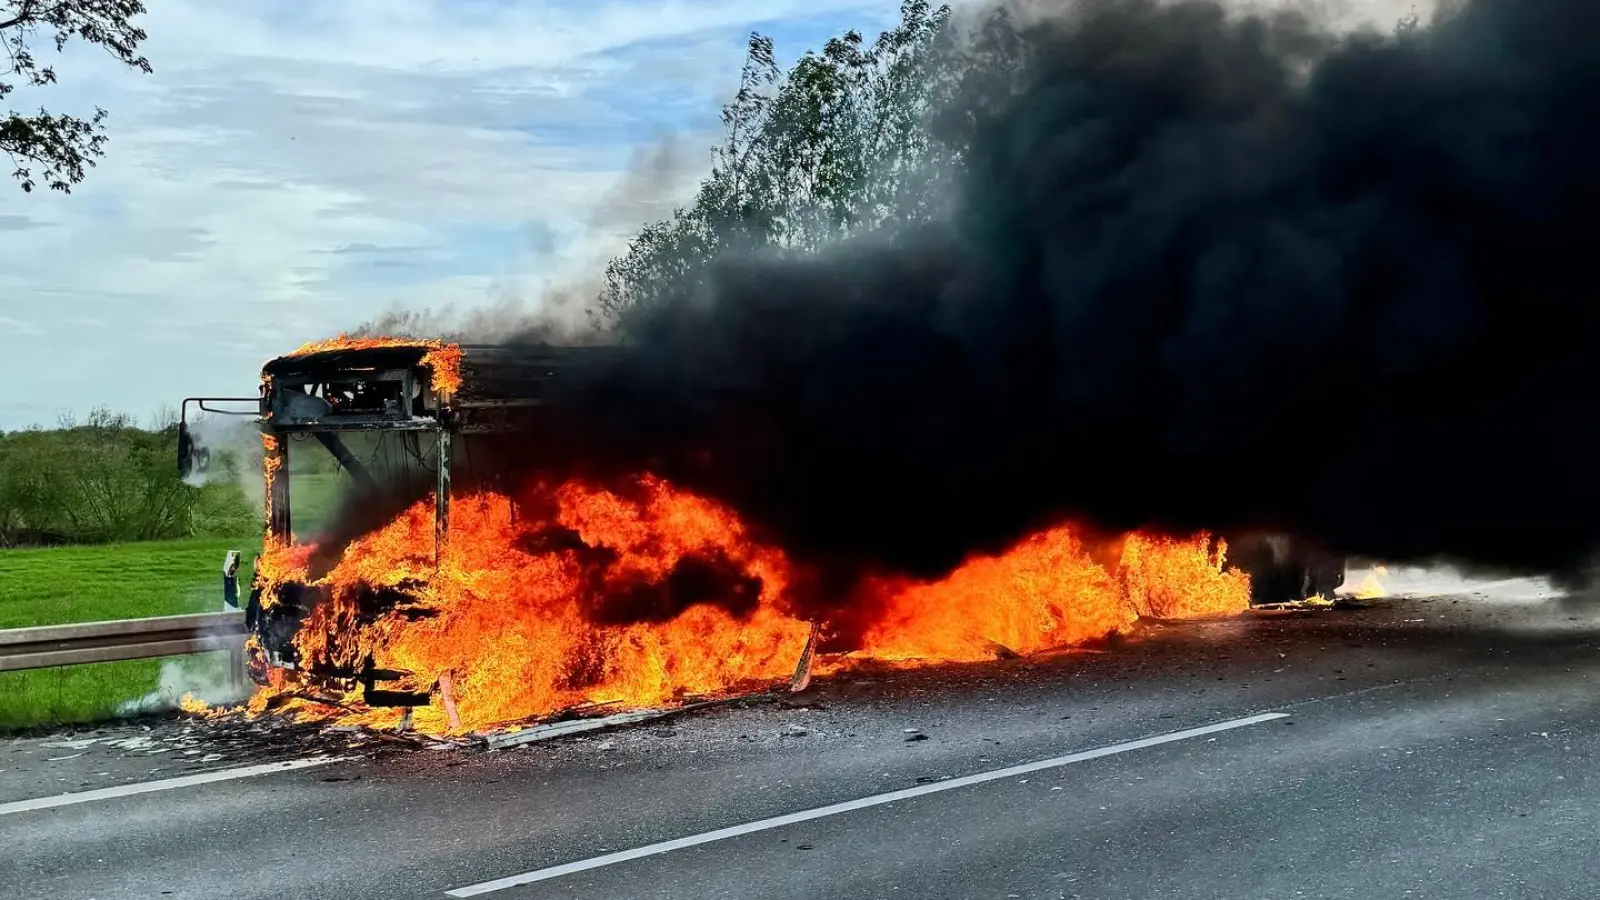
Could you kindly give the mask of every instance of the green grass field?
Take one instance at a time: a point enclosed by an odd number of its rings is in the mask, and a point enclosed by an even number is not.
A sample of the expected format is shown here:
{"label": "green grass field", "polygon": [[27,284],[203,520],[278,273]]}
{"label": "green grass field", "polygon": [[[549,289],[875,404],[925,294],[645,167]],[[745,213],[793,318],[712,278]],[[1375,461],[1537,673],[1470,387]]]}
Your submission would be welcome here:
{"label": "green grass field", "polygon": [[240,549],[247,563],[240,580],[248,578],[248,564],[259,550],[259,541],[243,538],[230,540],[175,541],[117,545],[11,550],[0,551],[0,628],[155,616],[215,610],[221,602],[221,565],[225,550]]}
{"label": "green grass field", "polygon": [[[212,611],[221,609],[221,562],[226,549],[239,549],[245,558],[240,574],[241,587],[246,591],[259,540],[243,538],[235,540],[176,541],[121,545],[0,551],[0,628],[7,628]],[[221,654],[201,654],[167,660],[144,660],[0,673],[0,730],[94,721],[133,711],[129,705],[151,697],[160,689],[179,694],[188,686],[219,680],[223,674]]]}
{"label": "green grass field", "polygon": [[[0,629],[214,611],[222,609],[221,563],[226,550],[238,549],[244,557],[239,576],[242,595],[247,596],[260,536],[223,540],[197,540],[38,549],[0,550]],[[144,700],[154,705],[175,703],[185,690],[223,681],[225,654],[208,653],[158,660],[139,660],[0,673],[0,731],[97,721],[132,712]],[[347,475],[323,472],[296,472],[290,485],[293,522],[296,535],[309,536],[335,512]]]}

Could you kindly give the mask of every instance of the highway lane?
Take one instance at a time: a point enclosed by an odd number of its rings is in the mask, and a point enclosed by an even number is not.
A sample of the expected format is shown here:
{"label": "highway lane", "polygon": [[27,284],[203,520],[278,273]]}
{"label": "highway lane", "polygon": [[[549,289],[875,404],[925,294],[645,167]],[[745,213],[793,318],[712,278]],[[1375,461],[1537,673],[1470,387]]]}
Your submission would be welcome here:
{"label": "highway lane", "polygon": [[817,818],[478,895],[503,898],[733,897],[1588,897],[1600,894],[1592,858],[1599,805],[1600,706],[1592,698],[1600,662],[1600,624],[1553,603],[1453,603],[1446,599],[1365,612],[1184,626],[1111,651],[914,673],[860,673],[827,679],[786,705],[768,703],[498,753],[411,752],[6,815],[4,805],[59,790],[16,780],[0,758],[0,896],[66,898],[445,897],[473,885],[802,811],[1274,711],[1288,717]]}

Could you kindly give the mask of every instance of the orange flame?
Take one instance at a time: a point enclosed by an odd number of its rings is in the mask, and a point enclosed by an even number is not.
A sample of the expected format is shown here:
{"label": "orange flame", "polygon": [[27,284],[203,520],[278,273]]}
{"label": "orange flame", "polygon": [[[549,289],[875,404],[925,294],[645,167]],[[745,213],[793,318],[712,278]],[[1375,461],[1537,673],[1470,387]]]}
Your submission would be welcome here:
{"label": "orange flame", "polygon": [[1387,566],[1379,565],[1369,570],[1352,593],[1357,600],[1372,600],[1385,598],[1388,592],[1386,582],[1388,571]]}
{"label": "orange flame", "polygon": [[[383,528],[351,543],[327,573],[311,581],[306,568],[310,548],[269,544],[259,565],[265,600],[289,579],[311,583],[329,598],[305,621],[295,642],[303,660],[348,665],[370,657],[378,668],[406,672],[409,689],[431,691],[445,675],[460,719],[453,728],[440,698],[415,712],[415,727],[435,733],[477,729],[591,703],[646,706],[764,686],[790,676],[812,630],[787,593],[796,573],[781,550],[755,542],[733,511],[648,476],[625,493],[569,482],[545,494],[547,514],[533,516],[505,496],[489,493],[454,499],[447,544],[435,560],[433,501],[418,503]],[[832,666],[865,659],[904,662],[970,661],[1068,646],[1126,631],[1142,616],[1187,617],[1239,612],[1248,606],[1249,580],[1241,573],[1221,570],[1222,552],[1203,536],[1186,540],[1127,535],[1103,563],[1065,526],[1034,535],[1003,555],[974,559],[937,584],[885,579],[869,588],[882,603],[856,650]],[[661,606],[687,561],[718,559],[737,581],[706,602]],[[607,603],[640,595],[650,598],[621,617],[607,617]],[[363,714],[369,724],[391,723],[400,713],[390,710]],[[372,598],[384,590],[391,608],[375,610]],[[354,687],[342,702],[360,704]],[[547,540],[552,526],[568,539]]]}
{"label": "orange flame", "polygon": [[435,390],[444,395],[454,395],[462,384],[461,373],[462,352],[459,345],[433,340],[381,337],[353,337],[342,333],[338,337],[305,343],[288,356],[300,356],[329,351],[408,347],[425,348],[429,351],[422,357],[420,364],[431,371]]}
{"label": "orange flame", "polygon": [[997,652],[1028,653],[1087,642],[1126,631],[1140,618],[1194,618],[1242,611],[1248,605],[1249,581],[1243,572],[1222,570],[1224,547],[1208,551],[1206,536],[1183,540],[1137,534],[1124,536],[1110,566],[1098,562],[1069,527],[1058,527],[1031,536],[1001,556],[972,559],[938,584],[899,584],[887,612],[868,633],[863,654],[874,658],[973,661],[993,658]]}
{"label": "orange flame", "polygon": [[279,440],[276,436],[269,434],[262,434],[264,487],[264,505],[267,518],[270,522],[273,515],[273,487],[274,481],[283,463],[283,456],[279,453],[280,445]]}

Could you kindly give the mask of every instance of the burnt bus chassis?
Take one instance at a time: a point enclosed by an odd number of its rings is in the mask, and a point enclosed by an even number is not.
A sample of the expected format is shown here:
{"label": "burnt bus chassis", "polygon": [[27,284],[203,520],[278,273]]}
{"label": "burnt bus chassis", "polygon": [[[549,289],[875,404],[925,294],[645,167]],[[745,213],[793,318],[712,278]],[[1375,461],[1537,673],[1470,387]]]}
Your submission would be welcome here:
{"label": "burnt bus chassis", "polygon": [[[424,362],[431,346],[404,346],[332,350],[277,358],[263,366],[260,397],[247,400],[257,404],[268,472],[268,535],[286,543],[291,537],[292,510],[289,448],[296,438],[312,438],[338,460],[357,487],[373,485],[364,465],[347,447],[342,436],[362,432],[410,433],[431,444],[435,461],[435,548],[443,547],[448,534],[453,461],[458,438],[518,431],[550,399],[559,371],[575,368],[608,352],[605,348],[566,348],[546,346],[461,345],[460,386],[453,395],[436,390],[432,371]],[[1252,578],[1252,604],[1294,603],[1315,596],[1331,597],[1345,578],[1345,561],[1282,534],[1254,534],[1229,538],[1228,565],[1245,570]],[[292,642],[306,608],[287,595],[269,613],[262,610],[259,584],[255,584],[247,608],[247,625],[257,637],[261,658],[251,659],[251,675],[261,682],[268,667],[298,669]],[[427,693],[384,691],[375,682],[399,678],[406,673],[376,671],[368,660],[359,670],[315,673],[361,684],[373,705],[426,703]],[[180,423],[179,441],[180,471],[186,476],[205,460],[206,451]],[[246,398],[192,398],[203,410],[225,412],[204,404]]]}
{"label": "burnt bus chassis", "polygon": [[[489,435],[522,430],[545,400],[558,367],[569,368],[606,351],[602,349],[483,345],[463,346],[459,374],[463,383],[451,394],[438,390],[427,358],[436,346],[420,345],[344,348],[277,358],[265,364],[257,398],[186,398],[179,429],[179,471],[185,478],[209,465],[209,453],[187,426],[188,404],[211,413],[244,414],[207,404],[252,402],[263,439],[263,464],[267,477],[267,529],[269,540],[289,542],[293,524],[291,446],[310,438],[336,459],[358,490],[377,487],[362,460],[345,444],[349,435],[363,433],[404,434],[426,444],[432,458],[436,553],[448,536],[456,444],[466,435]],[[251,677],[265,684],[268,669],[300,670],[293,639],[316,598],[300,584],[284,585],[276,603],[264,609],[260,580],[252,586],[246,612],[246,626],[256,638],[249,664]],[[372,705],[408,705],[427,702],[428,693],[379,690],[374,682],[398,679],[409,673],[377,671],[368,660],[353,668],[308,671],[314,680],[360,684]]]}

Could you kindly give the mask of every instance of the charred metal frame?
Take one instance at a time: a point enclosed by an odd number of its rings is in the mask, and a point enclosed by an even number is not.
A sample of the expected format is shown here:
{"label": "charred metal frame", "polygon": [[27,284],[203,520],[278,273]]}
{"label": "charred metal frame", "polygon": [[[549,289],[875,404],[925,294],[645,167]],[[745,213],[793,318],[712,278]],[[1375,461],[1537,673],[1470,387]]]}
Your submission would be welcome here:
{"label": "charred metal frame", "polygon": [[267,442],[264,447],[264,463],[266,479],[268,523],[267,530],[271,537],[287,541],[291,533],[291,495],[290,490],[291,478],[288,466],[288,442],[274,434],[275,439]]}
{"label": "charred metal frame", "polygon": [[450,515],[451,477],[453,438],[451,430],[447,427],[439,427],[437,434],[435,525],[435,562],[442,556],[448,541]]}
{"label": "charred metal frame", "polygon": [[288,439],[299,434],[315,438],[358,483],[371,487],[373,478],[341,438],[341,434],[384,431],[433,433],[439,452],[436,491],[436,554],[442,550],[449,522],[451,423],[449,397],[433,388],[431,370],[422,361],[428,349],[421,346],[339,350],[277,359],[264,366],[259,411],[260,430],[267,440],[269,484],[269,534],[286,542],[292,533],[291,484]]}
{"label": "charred metal frame", "polygon": [[[370,472],[345,443],[350,434],[399,431],[415,438],[430,434],[434,442],[435,564],[441,560],[449,541],[454,464],[465,449],[456,435],[516,432],[532,427],[551,396],[555,375],[608,352],[600,348],[559,348],[546,345],[484,345],[459,347],[459,354],[434,355],[437,344],[337,348],[275,359],[265,364],[256,412],[263,441],[269,541],[291,542],[293,518],[289,443],[296,438],[317,440],[358,483],[373,484]],[[301,669],[292,641],[305,608],[296,585],[286,585],[271,611],[263,608],[258,584],[247,607],[246,624],[259,638],[259,656],[251,661],[251,676],[265,683],[267,668]],[[420,691],[378,687],[411,674],[374,668],[371,660],[350,662],[345,668],[319,671],[312,677],[339,680],[361,686],[369,704],[406,706],[428,702],[430,689]],[[444,391],[437,389],[435,364],[454,358],[460,366]]]}
{"label": "charred metal frame", "polygon": [[385,347],[337,349],[270,360],[263,368],[258,411],[261,432],[268,440],[269,534],[287,541],[292,527],[288,438],[309,435],[325,447],[356,481],[371,484],[370,475],[341,439],[341,434],[400,431],[432,435],[436,451],[435,551],[442,552],[449,534],[452,469],[457,449],[456,436],[515,431],[524,427],[549,401],[557,373],[605,356],[609,347],[557,347],[539,344],[461,346],[461,385],[451,394],[436,389],[428,356],[433,347],[420,344]]}

